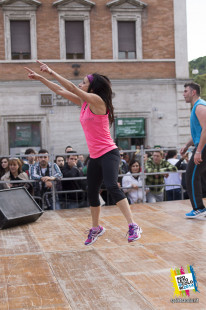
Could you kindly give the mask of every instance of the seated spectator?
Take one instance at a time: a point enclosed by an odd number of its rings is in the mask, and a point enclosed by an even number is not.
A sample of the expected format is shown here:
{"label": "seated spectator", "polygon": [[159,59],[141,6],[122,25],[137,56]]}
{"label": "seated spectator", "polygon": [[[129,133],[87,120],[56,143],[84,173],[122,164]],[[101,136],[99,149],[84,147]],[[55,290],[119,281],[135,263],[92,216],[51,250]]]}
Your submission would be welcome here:
{"label": "seated spectator", "polygon": [[136,149],[134,153],[133,152],[131,160],[135,160],[139,162],[141,162],[141,146],[140,145],[136,145]]}
{"label": "seated spectator", "polygon": [[[39,181],[35,183],[34,190],[34,195],[43,198],[43,195],[47,192],[51,192],[52,186],[52,181],[58,180],[62,178],[62,174],[57,164],[55,162],[53,165],[53,171],[55,172],[52,172],[52,165],[49,161],[48,151],[44,149],[42,149],[37,153],[39,154],[38,158],[38,162],[34,165],[32,166],[31,171],[31,179]],[[53,203],[52,194],[48,195],[46,195],[45,202],[46,206],[48,210],[52,210],[53,208]],[[56,205],[56,209],[59,209],[60,207],[57,203]]]}
{"label": "seated spectator", "polygon": [[89,163],[90,157],[89,155],[88,155],[85,160],[84,162],[84,166],[82,170],[84,176],[88,175],[87,174],[87,168]]}
{"label": "seated spectator", "polygon": [[119,174],[126,174],[128,172],[129,168],[129,166],[127,162],[123,159],[124,155],[121,151],[120,153],[120,159],[119,170]]}
{"label": "seated spectator", "polygon": [[2,157],[0,160],[0,178],[7,172],[9,171],[9,158],[6,157]]}
{"label": "seated spectator", "polygon": [[84,166],[84,164],[85,160],[84,155],[80,154],[82,155],[78,155],[77,167],[79,170],[83,170]]}
{"label": "seated spectator", "polygon": [[[129,168],[129,172],[123,177],[122,182],[123,191],[125,192],[130,203],[131,204],[137,203],[139,202],[143,202],[144,199],[142,189],[142,181],[140,176],[133,176],[132,173],[139,173],[140,171],[140,163],[136,160],[134,159],[130,161]],[[146,196],[146,189],[145,191],[145,198]]]}
{"label": "seated spectator", "polygon": [[30,155],[32,156],[27,156],[22,167],[22,171],[26,172],[29,177],[30,179],[31,177],[31,166],[35,164],[35,157],[34,155],[36,154],[35,150],[34,150],[30,148],[25,151],[25,155]]}
{"label": "seated spectator", "polygon": [[[123,158],[123,153],[120,152],[120,157],[119,168],[119,172],[117,173],[122,174],[126,174],[129,170],[129,166],[125,160]],[[118,176],[118,184],[120,188],[122,185],[122,180],[123,176]]]}
{"label": "seated spectator", "polygon": [[[5,173],[9,171],[9,158],[5,157],[2,157],[0,160],[0,180],[2,176],[6,174]],[[3,184],[0,184],[0,190],[4,189],[4,188]]]}
{"label": "seated spectator", "polygon": [[27,180],[29,179],[27,174],[24,172],[22,172],[22,164],[19,158],[13,158],[9,159],[9,171],[0,179],[3,181],[8,182],[3,184],[3,187],[6,189],[21,187],[25,187],[29,192],[31,194],[33,194],[33,187],[31,183],[8,183],[11,181],[18,181]]}
{"label": "seated spectator", "polygon": [[123,159],[127,164],[128,166],[130,162],[130,155],[127,153],[123,153]]}
{"label": "seated spectator", "polygon": [[64,156],[58,155],[57,155],[55,159],[55,163],[57,164],[60,169],[61,171],[64,166],[65,162]]}
{"label": "seated spectator", "polygon": [[[80,177],[83,175],[82,174],[77,167],[77,158],[78,158],[75,151],[71,151],[72,154],[68,155],[66,159],[66,162],[62,170],[63,176],[65,178],[73,178]],[[67,201],[66,208],[76,208],[85,206],[84,193],[82,192],[73,192],[66,194]],[[65,191],[70,191],[81,190],[82,188],[82,181],[80,180],[64,180],[66,181],[62,181],[62,189]]]}
{"label": "seated spectator", "polygon": [[[152,203],[163,201],[164,190],[164,186],[152,187],[152,185],[163,185],[164,183],[164,177],[168,176],[167,172],[166,174],[148,175],[147,174],[146,180],[146,184],[150,189],[150,190],[147,194],[147,202]],[[152,157],[148,159],[145,165],[145,170],[147,173],[166,172],[173,171],[177,171],[177,168],[164,159],[163,158],[163,152],[159,150],[155,150],[153,153]]]}
{"label": "seated spectator", "polygon": [[[57,155],[55,159],[55,162],[58,166],[61,172],[62,172],[63,166],[64,168],[65,160],[64,156],[58,155]],[[64,209],[65,198],[63,193],[58,193],[58,201],[60,205],[61,210],[63,207]],[[56,180],[56,189],[57,191],[61,191],[63,190],[62,187],[62,182],[60,180]]]}
{"label": "seated spectator", "polygon": [[144,156],[143,154],[144,165],[145,165],[149,157],[151,157],[149,152],[145,152]]}
{"label": "seated spectator", "polygon": [[72,150],[73,152],[73,150],[72,146],[68,145],[65,149],[65,153],[70,153]]}
{"label": "seated spectator", "polygon": [[[181,200],[181,174],[177,172],[175,173],[169,173],[168,177],[164,179],[165,184],[167,185],[165,188],[166,196],[166,200],[169,201],[177,200]],[[175,150],[170,150],[167,152],[166,159],[167,161],[174,166],[176,165],[178,161],[177,156],[177,151]]]}

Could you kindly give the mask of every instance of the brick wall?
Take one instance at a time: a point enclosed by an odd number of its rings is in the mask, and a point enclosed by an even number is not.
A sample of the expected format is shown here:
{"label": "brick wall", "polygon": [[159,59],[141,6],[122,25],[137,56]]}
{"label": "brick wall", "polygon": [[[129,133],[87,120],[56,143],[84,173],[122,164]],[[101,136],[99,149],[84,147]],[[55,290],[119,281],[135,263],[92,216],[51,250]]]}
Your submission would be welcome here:
{"label": "brick wall", "polygon": [[[112,62],[112,35],[111,12],[106,6],[107,0],[93,1],[97,4],[91,9],[91,52],[92,60],[110,60],[110,62],[98,62],[92,61],[89,63],[82,62],[78,79],[82,78],[89,72],[100,72],[107,75],[112,79],[117,79],[160,78],[175,78],[175,62]],[[174,48],[173,0],[147,0],[148,7],[144,10],[142,17],[142,25],[143,59],[174,59]],[[54,0],[44,0],[41,5],[37,10],[36,16],[37,24],[37,53],[39,59],[49,59],[53,61],[49,64],[55,70],[66,77],[74,79],[73,71],[71,62],[61,63],[55,63],[55,60],[59,60],[60,56],[59,43],[59,25],[58,12],[56,8],[52,6]],[[27,79],[24,69],[25,63],[9,63],[5,62],[4,43],[4,33],[2,8],[0,7],[0,81],[19,80],[23,80]],[[38,66],[32,62],[26,65],[35,70]]]}
{"label": "brick wall", "polygon": [[143,31],[143,58],[147,59],[154,59],[175,58],[174,33],[174,25],[173,4],[173,0],[147,0],[146,3],[148,4],[147,8],[143,13],[143,23],[142,27]]}
{"label": "brick wall", "polygon": [[[80,73],[78,80],[82,78],[89,73],[97,72],[102,74],[107,75],[112,79],[125,79],[162,78],[160,79],[169,78],[173,78],[175,75],[175,68],[174,63],[165,63],[167,62],[155,63],[150,62],[148,63],[144,63],[140,62],[140,63],[101,63],[91,63],[81,64]],[[0,63],[0,80],[5,81],[14,80],[23,80],[27,79],[27,75],[24,67],[26,66],[38,72],[39,68],[39,65],[35,63],[18,64],[6,63],[7,64]],[[66,78],[71,79],[75,79],[71,63],[49,63],[52,69],[60,73]]]}

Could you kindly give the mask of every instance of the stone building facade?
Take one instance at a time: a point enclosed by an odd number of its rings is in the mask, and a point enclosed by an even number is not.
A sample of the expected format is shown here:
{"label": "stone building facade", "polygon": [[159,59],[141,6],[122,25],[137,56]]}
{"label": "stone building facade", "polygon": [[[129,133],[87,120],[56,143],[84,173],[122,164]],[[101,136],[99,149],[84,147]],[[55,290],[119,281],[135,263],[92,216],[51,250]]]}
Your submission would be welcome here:
{"label": "stone building facade", "polygon": [[190,106],[183,101],[183,85],[189,78],[187,55],[186,10],[186,0],[145,0],[144,2],[136,0],[74,0],[0,0],[0,128],[1,132],[0,147],[1,155],[11,153],[21,153],[28,147],[45,148],[54,153],[64,153],[65,146],[70,145],[77,151],[87,153],[87,148],[85,139],[79,120],[80,109],[70,102],[49,91],[46,87],[37,81],[29,81],[23,67],[27,66],[36,71],[40,70],[36,58],[46,63],[53,69],[78,85],[85,75],[96,72],[106,75],[111,79],[113,91],[113,100],[116,121],[111,129],[112,135],[119,145],[126,149],[133,147],[138,144],[154,146],[159,145],[166,147],[181,147],[190,136],[189,125]]}

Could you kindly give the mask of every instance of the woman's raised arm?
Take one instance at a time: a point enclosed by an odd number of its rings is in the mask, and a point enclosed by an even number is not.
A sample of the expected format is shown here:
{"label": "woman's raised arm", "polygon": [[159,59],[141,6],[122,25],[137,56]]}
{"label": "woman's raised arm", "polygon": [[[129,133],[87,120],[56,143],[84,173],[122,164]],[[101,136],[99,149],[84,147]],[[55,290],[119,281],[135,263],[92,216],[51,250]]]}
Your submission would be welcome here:
{"label": "woman's raised arm", "polygon": [[53,70],[44,63],[43,63],[38,60],[37,61],[37,62],[40,66],[40,71],[45,72],[49,74],[61,84],[65,89],[81,98],[82,102],[82,103],[86,101],[87,102],[94,106],[100,107],[101,105],[104,106],[104,103],[102,99],[97,95],[92,93],[93,92],[89,93],[87,92],[82,90],[70,81],[66,79]]}
{"label": "woman's raised arm", "polygon": [[66,90],[60,86],[55,83],[54,83],[42,76],[38,74],[34,71],[27,67],[25,67],[25,69],[28,73],[28,77],[33,80],[38,80],[41,82],[54,92],[59,95],[71,101],[75,104],[78,105],[82,105],[83,102],[82,102],[81,98],[73,93],[73,92]]}

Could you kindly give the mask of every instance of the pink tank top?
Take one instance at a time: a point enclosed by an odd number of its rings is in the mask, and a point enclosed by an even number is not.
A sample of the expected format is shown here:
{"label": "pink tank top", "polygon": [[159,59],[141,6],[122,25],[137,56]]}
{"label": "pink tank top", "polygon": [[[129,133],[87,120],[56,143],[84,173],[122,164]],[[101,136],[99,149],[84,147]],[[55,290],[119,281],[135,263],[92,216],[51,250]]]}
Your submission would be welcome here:
{"label": "pink tank top", "polygon": [[108,114],[104,115],[97,115],[91,112],[91,111],[89,107],[85,101],[81,108],[80,119],[81,124],[84,131],[91,159],[92,158],[97,158],[114,149],[118,147],[116,145],[114,142],[111,137],[109,127],[109,123]]}

